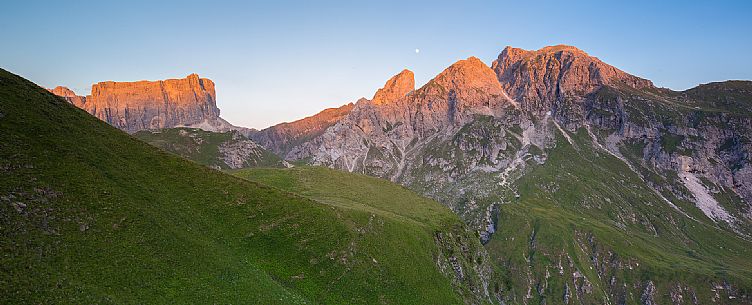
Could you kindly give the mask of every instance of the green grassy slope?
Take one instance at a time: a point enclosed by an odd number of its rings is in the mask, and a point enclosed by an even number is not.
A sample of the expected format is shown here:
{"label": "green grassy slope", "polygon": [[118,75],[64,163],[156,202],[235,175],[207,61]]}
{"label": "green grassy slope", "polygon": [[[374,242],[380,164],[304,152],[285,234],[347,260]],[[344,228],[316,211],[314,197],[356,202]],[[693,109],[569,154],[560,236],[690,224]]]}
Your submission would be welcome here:
{"label": "green grassy slope", "polygon": [[[24,79],[0,69],[0,254],[0,303],[318,303],[461,303],[464,287],[434,264],[447,250],[436,243],[435,236],[450,233],[462,226],[459,220],[437,204],[410,196],[397,186],[379,180],[367,185],[377,194],[396,194],[350,203],[341,199],[324,199],[324,192],[310,198],[223,174],[162,151],[113,128]],[[328,177],[326,172],[314,172],[317,181],[349,181],[347,176]],[[339,192],[346,184],[329,188]]]}
{"label": "green grassy slope", "polygon": [[[392,218],[421,227],[439,229],[445,224],[454,222],[456,217],[451,211],[444,207],[403,187],[395,185],[389,181],[360,174],[354,174],[323,167],[302,166],[283,170],[273,169],[245,169],[231,172],[236,176],[274,186],[307,197],[325,204],[345,209],[373,213],[388,218]],[[409,206],[400,202],[410,202]]]}
{"label": "green grassy slope", "polygon": [[[344,212],[369,215],[369,228],[363,233],[370,234],[373,227],[379,234],[387,237],[377,243],[365,242],[358,246],[374,254],[386,251],[403,252],[403,257],[378,257],[378,268],[393,266],[404,270],[408,270],[430,262],[411,259],[411,256],[434,252],[426,244],[402,237],[406,228],[421,239],[427,240],[439,238],[440,250],[437,257],[445,272],[452,273],[450,260],[454,257],[462,270],[462,276],[454,277],[453,286],[462,293],[464,303],[477,303],[486,301],[482,282],[486,282],[492,296],[498,293],[498,284],[493,277],[494,270],[476,235],[467,233],[465,226],[457,222],[457,216],[448,209],[403,187],[398,187],[386,180],[359,174],[348,173],[328,168],[304,166],[286,169],[245,169],[233,172],[236,176],[281,188],[334,207]],[[376,281],[392,281],[387,277],[382,277]],[[407,201],[410,205],[398,204]]]}
{"label": "green grassy slope", "polygon": [[[224,145],[229,146],[245,141],[250,141],[235,131],[219,133],[206,131],[194,128],[170,128],[157,131],[147,130],[136,132],[133,136],[153,145],[204,165],[220,169],[229,169],[230,167],[223,159],[223,154],[220,147]],[[283,167],[283,160],[271,152],[254,143],[248,146],[248,155],[243,158],[243,167]]]}
{"label": "green grassy slope", "polygon": [[[675,304],[675,295],[681,294],[686,299],[695,299],[701,304],[719,303],[728,304],[747,304],[752,286],[752,244],[730,232],[714,227],[710,221],[699,222],[689,219],[668,205],[619,159],[593,146],[587,133],[581,129],[574,137],[576,148],[559,135],[556,147],[549,150],[546,164],[535,167],[515,183],[519,188],[520,198],[508,197],[513,203],[501,205],[497,231],[487,245],[490,254],[505,272],[503,278],[512,293],[513,302],[557,304],[569,303],[600,304],[645,304],[646,294],[652,294],[657,304]],[[692,205],[681,205],[688,212]]]}

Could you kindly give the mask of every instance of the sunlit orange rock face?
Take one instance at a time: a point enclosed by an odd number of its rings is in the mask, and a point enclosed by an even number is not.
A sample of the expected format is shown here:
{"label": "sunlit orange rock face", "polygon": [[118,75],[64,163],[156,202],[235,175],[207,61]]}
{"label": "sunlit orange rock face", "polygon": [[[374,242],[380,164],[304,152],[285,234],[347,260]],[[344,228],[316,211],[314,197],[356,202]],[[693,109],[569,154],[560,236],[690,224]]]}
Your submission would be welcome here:
{"label": "sunlit orange rock face", "polygon": [[284,156],[291,147],[312,139],[322,134],[328,128],[336,123],[349,113],[354,107],[353,102],[340,107],[326,109],[312,116],[292,122],[281,123],[259,131],[251,133],[250,137],[255,141],[276,153]]}
{"label": "sunlit orange rock face", "polygon": [[536,111],[547,111],[553,102],[580,98],[605,85],[623,85],[638,89],[653,86],[652,82],[629,74],[603,62],[572,46],[559,45],[546,47],[535,51],[531,51],[510,47],[506,47],[492,65],[504,90],[527,110]]}
{"label": "sunlit orange rock face", "polygon": [[[476,57],[470,57],[453,64],[423,86],[417,89],[414,88],[414,77],[412,72],[406,70],[389,79],[370,101],[359,103],[348,118],[361,131],[369,134],[373,132],[382,133],[386,130],[406,138],[417,136],[427,136],[445,127],[463,124],[477,114],[492,114],[503,111],[510,102],[496,77],[494,71]],[[393,126],[399,122],[399,126]]]}
{"label": "sunlit orange rock face", "polygon": [[349,114],[318,137],[295,147],[286,154],[287,159],[312,159],[315,163],[353,171],[360,171],[397,181],[404,171],[414,164],[424,161],[421,154],[428,143],[453,133],[479,116],[501,116],[517,108],[506,95],[493,70],[477,58],[471,57],[456,62],[419,89],[414,88],[414,76],[412,72],[405,70],[389,79],[371,100],[361,99]]}
{"label": "sunlit orange rock face", "polygon": [[60,87],[50,90],[55,94],[65,97],[72,103],[104,121],[127,132],[131,133],[146,129],[156,129],[197,124],[208,121],[216,121],[219,117],[219,110],[216,105],[215,84],[209,79],[201,78],[196,74],[192,74],[183,79],[172,79],[157,81],[118,82],[109,81],[97,83],[92,86],[91,95],[84,97],[75,96],[68,88]]}
{"label": "sunlit orange rock face", "polygon": [[63,97],[73,97],[77,96],[74,91],[66,87],[62,86],[58,86],[53,89],[46,89],[56,95]]}
{"label": "sunlit orange rock face", "polygon": [[374,104],[380,105],[399,99],[415,89],[414,73],[411,71],[406,69],[389,79],[384,86],[376,92],[372,100]]}
{"label": "sunlit orange rock face", "polygon": [[[424,86],[417,90],[414,97],[420,104],[426,106],[422,110],[425,116],[435,116],[434,120],[436,124],[442,125],[447,123],[455,125],[461,125],[472,119],[475,114],[485,114],[490,115],[504,110],[510,103],[493,70],[476,57],[470,57],[466,59],[458,61],[447,68]],[[439,126],[428,126],[432,129],[439,128]]]}

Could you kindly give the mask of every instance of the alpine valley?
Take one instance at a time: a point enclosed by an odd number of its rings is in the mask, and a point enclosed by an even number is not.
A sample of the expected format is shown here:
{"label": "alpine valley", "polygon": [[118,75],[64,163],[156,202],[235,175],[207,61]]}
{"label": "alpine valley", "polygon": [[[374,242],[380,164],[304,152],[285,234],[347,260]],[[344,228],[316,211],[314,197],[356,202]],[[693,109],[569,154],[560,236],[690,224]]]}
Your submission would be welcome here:
{"label": "alpine valley", "polygon": [[91,95],[81,97],[63,86],[46,90],[3,70],[0,76],[0,250],[0,294],[10,303],[143,303],[148,302],[350,304],[752,304],[752,81],[729,81],[705,84],[685,91],[672,91],[620,70],[573,46],[558,45],[530,51],[507,46],[490,65],[473,56],[456,62],[417,89],[412,71],[404,70],[392,77],[369,99],[363,98],[300,120],[258,130],[234,126],[219,116],[214,81],[193,74],[183,79],[131,82],[102,82],[92,86]]}

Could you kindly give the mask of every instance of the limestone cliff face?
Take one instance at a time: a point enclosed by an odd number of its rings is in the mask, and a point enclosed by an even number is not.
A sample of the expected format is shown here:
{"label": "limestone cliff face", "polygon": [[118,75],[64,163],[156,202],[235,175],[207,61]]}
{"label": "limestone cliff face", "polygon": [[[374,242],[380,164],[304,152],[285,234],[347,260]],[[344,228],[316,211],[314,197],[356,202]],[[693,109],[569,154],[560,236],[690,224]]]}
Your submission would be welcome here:
{"label": "limestone cliff face", "polygon": [[494,115],[498,114],[512,104],[491,69],[484,63],[476,57],[471,57],[467,59],[458,61],[443,71],[423,87],[419,91],[415,97],[417,104],[421,106],[421,112],[425,116],[434,116],[432,121],[437,125],[449,124],[456,125],[461,125],[472,119],[477,114]]}
{"label": "limestone cliff face", "polygon": [[[749,103],[752,98],[752,82],[722,82],[708,85],[702,85],[683,92],[674,92],[669,90],[649,91],[633,91],[610,87],[604,87],[588,97],[582,108],[563,111],[562,115],[585,117],[583,121],[570,124],[569,129],[575,130],[583,127],[594,130],[592,137],[612,152],[634,163],[634,167],[645,176],[656,175],[663,177],[666,182],[654,186],[679,200],[688,200],[698,207],[707,218],[726,226],[739,234],[748,235],[752,232],[752,151],[752,108]],[[727,205],[722,204],[724,196],[730,196],[735,204]]]}
{"label": "limestone cliff face", "polygon": [[355,104],[350,103],[340,107],[326,109],[312,116],[297,121],[278,124],[259,131],[253,131],[249,135],[253,140],[264,146],[281,156],[286,155],[292,147],[317,137],[323,133],[326,129],[335,124],[349,113],[353,108]]}
{"label": "limestone cliff face", "polygon": [[199,78],[195,73],[183,79],[173,79],[161,81],[117,82],[101,82],[93,85],[91,95],[87,97],[85,109],[99,118],[130,133],[146,129],[156,129],[201,123],[202,121],[215,119],[219,117],[219,110],[216,105],[216,97],[214,84],[211,80]]}
{"label": "limestone cliff face", "polygon": [[641,78],[630,75],[572,46],[559,45],[542,48],[536,51],[529,51],[517,48],[506,47],[492,65],[504,90],[526,110],[545,113],[558,102],[574,99],[578,99],[590,93],[604,85],[616,85],[621,84],[638,89],[652,87],[652,82]]}
{"label": "limestone cliff face", "polygon": [[50,91],[67,99],[72,103],[111,125],[130,133],[141,130],[166,128],[184,126],[189,126],[216,131],[223,131],[237,129],[219,117],[220,112],[216,104],[215,84],[210,80],[205,78],[201,78],[196,74],[192,74],[183,79],[172,79],[156,81],[119,82],[110,81],[97,83],[92,86],[91,95],[84,97],[76,96],[72,91],[60,86]]}

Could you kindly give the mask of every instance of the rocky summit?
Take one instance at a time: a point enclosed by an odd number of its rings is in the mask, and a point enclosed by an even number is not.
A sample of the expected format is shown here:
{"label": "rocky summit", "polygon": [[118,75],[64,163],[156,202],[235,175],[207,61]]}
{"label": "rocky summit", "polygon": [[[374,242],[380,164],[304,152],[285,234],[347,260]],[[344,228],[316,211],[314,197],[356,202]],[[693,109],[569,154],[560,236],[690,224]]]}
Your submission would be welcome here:
{"label": "rocky summit", "polygon": [[391,102],[404,96],[415,89],[414,73],[411,71],[406,69],[389,79],[383,87],[377,91],[372,99],[373,103],[379,105]]}
{"label": "rocky summit", "polygon": [[172,79],[156,81],[116,82],[112,81],[100,82],[92,85],[91,95],[84,96],[78,96],[70,89],[63,87],[58,87],[49,90],[54,94],[64,97],[70,102],[106,122],[126,132],[133,133],[141,130],[158,129],[176,127],[195,127],[210,131],[225,131],[237,129],[246,134],[251,130],[233,126],[220,117],[220,111],[217,107],[214,82],[209,79],[201,78],[196,74],[192,74],[182,79]]}
{"label": "rocky summit", "polygon": [[625,85],[634,89],[653,88],[652,82],[626,73],[591,56],[576,47],[561,45],[542,48],[535,51],[531,51],[510,47],[506,47],[492,64],[493,69],[497,75],[500,83],[504,89],[510,96],[524,105],[527,110],[547,112],[558,102],[583,96],[605,85]]}

